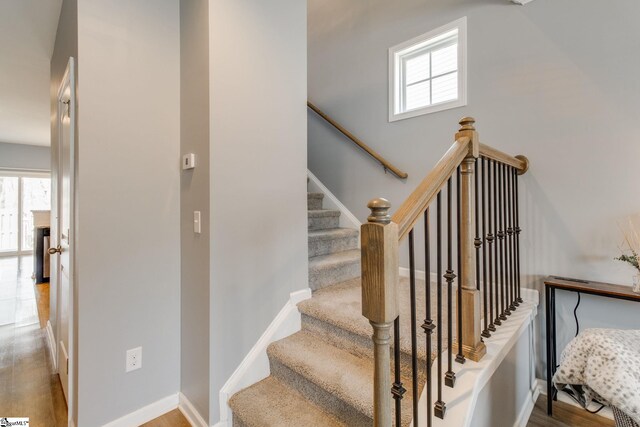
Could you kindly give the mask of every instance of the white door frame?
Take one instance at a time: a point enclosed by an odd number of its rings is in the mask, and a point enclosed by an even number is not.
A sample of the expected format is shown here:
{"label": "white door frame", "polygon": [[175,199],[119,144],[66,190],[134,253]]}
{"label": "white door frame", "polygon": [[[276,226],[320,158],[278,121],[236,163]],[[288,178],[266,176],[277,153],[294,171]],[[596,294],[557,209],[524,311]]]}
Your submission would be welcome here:
{"label": "white door frame", "polygon": [[[69,224],[69,264],[70,276],[68,302],[68,335],[69,339],[68,346],[68,398],[67,402],[68,412],[68,426],[74,426],[73,417],[77,400],[75,385],[76,385],[76,335],[75,314],[77,310],[75,289],[76,285],[75,250],[76,245],[75,220],[75,171],[76,165],[75,148],[76,102],[75,71],[75,63],[74,58],[70,57],[57,94],[57,126],[58,134],[57,171],[55,179],[56,191],[56,217],[51,219],[56,222],[56,236],[52,246],[59,244],[61,219],[59,207],[62,201],[62,174],[60,173],[63,162],[63,151],[61,141],[63,136],[61,123],[62,112],[68,108],[70,122],[69,129],[70,146],[69,181],[70,188],[69,213],[70,217]],[[56,303],[57,307],[56,314],[56,340],[59,341],[61,336],[60,303],[60,265],[59,257],[56,261],[56,280],[57,292]]]}

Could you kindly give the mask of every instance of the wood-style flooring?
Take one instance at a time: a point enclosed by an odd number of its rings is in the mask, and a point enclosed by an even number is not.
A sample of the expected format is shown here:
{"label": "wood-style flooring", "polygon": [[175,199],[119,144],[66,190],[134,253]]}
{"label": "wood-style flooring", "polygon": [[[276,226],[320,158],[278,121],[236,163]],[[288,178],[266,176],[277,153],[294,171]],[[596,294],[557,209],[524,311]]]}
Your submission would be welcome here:
{"label": "wood-style flooring", "polygon": [[32,257],[0,257],[0,417],[29,417],[31,427],[61,427],[67,425],[67,410],[61,386],[57,375],[52,373],[53,369],[48,351],[44,329],[40,327],[41,322],[38,316],[36,296],[32,279],[33,265]]}
{"label": "wood-style flooring", "polygon": [[192,427],[187,420],[178,409],[172,411],[147,423],[143,424],[142,427]]}
{"label": "wood-style flooring", "polygon": [[547,417],[546,408],[547,403],[546,396],[540,395],[526,427],[615,427],[614,421],[597,415],[591,414],[585,410],[563,402],[557,401],[553,403],[553,417]]}

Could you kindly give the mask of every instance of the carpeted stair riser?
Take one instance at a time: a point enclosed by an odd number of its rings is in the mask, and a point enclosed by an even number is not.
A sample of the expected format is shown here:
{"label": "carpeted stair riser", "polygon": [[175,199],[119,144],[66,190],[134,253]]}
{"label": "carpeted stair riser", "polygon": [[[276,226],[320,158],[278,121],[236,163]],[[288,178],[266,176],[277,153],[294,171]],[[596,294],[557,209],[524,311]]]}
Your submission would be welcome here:
{"label": "carpeted stair riser", "polygon": [[310,231],[308,241],[309,258],[350,250],[357,249],[358,245],[359,234],[357,230],[342,228],[335,229]]}
{"label": "carpeted stair riser", "polygon": [[[314,291],[331,285],[349,280],[360,276],[361,272],[360,259],[358,255],[360,251],[355,250],[351,251],[346,251],[335,254],[312,258],[309,262],[309,287]],[[316,262],[326,256],[322,263]],[[351,253],[355,255],[352,257],[346,255]],[[331,257],[331,259],[326,258]]]}
{"label": "carpeted stair riser", "polygon": [[313,193],[309,192],[308,195],[308,210],[320,210],[322,209],[324,194],[322,193]]}
{"label": "carpeted stair riser", "polygon": [[332,210],[308,210],[308,230],[323,230],[335,228],[339,228],[339,222],[340,212]]}

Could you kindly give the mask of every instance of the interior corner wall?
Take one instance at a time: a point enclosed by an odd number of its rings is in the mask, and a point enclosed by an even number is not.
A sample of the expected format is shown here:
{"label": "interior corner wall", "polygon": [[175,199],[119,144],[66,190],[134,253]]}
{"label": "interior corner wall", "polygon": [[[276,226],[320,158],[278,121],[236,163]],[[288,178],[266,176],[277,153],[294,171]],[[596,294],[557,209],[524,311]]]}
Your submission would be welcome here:
{"label": "interior corner wall", "polygon": [[[180,0],[180,58],[181,76],[180,127],[181,153],[195,153],[197,161],[195,169],[181,171],[180,207],[181,237],[181,383],[180,390],[205,420],[209,419],[209,323],[210,277],[209,268],[210,246],[209,175],[209,0]],[[201,234],[194,233],[194,211],[201,211]]]}
{"label": "interior corner wall", "polygon": [[[177,395],[180,385],[180,39],[178,0],[84,0],[78,3],[78,133],[76,206],[77,260],[76,281],[78,329],[78,427],[100,426],[164,398]],[[142,368],[125,373],[126,351],[139,346],[143,349]]]}
{"label": "interior corner wall", "polygon": [[[634,269],[612,259],[619,254],[622,236],[615,222],[640,211],[637,184],[640,180],[640,145],[630,136],[640,133],[640,82],[636,72],[640,67],[639,45],[640,29],[633,21],[640,13],[640,3],[634,0],[621,0],[614,3],[574,0],[537,0],[522,7],[510,3],[467,0],[404,0],[398,3],[381,0],[309,0],[309,97],[316,105],[410,175],[406,182],[397,180],[312,113],[309,113],[309,169],[362,221],[368,216],[367,201],[375,197],[386,197],[396,209],[450,147],[461,116],[474,116],[481,141],[513,155],[524,154],[530,159],[531,170],[521,178],[522,273],[525,286],[541,289],[545,275],[558,275],[630,284]],[[388,48],[464,16],[468,16],[468,106],[388,123]],[[584,298],[579,313],[585,325],[640,327],[636,312],[629,303]],[[559,297],[558,309],[564,304],[559,323],[561,348],[576,330],[571,317],[576,295]],[[544,360],[544,346],[540,343],[539,356]]]}
{"label": "interior corner wall", "polygon": [[[58,152],[58,125],[55,112],[57,111],[57,94],[69,61],[70,56],[77,60],[78,54],[78,32],[77,9],[77,0],[63,0],[50,65],[50,76],[51,124],[51,142],[48,167],[51,171],[52,186],[51,191],[52,202],[51,211],[51,236],[58,236],[57,221],[53,220],[57,217],[57,204],[58,196],[56,183],[58,179],[58,160],[57,155],[50,155]],[[50,280],[50,307],[49,320],[52,326],[52,333],[57,334],[57,279],[54,273]],[[72,418],[77,421],[77,412],[73,412]],[[76,89],[78,71],[76,61]],[[72,406],[77,410],[77,399]],[[56,259],[52,264],[51,269],[55,268]],[[77,145],[77,122],[76,124],[76,147]],[[76,111],[79,107],[76,97]]]}
{"label": "interior corner wall", "polygon": [[33,145],[6,143],[0,142],[0,169],[28,170],[39,171],[51,171],[51,151],[50,147]]}
{"label": "interior corner wall", "polygon": [[211,119],[210,123],[211,193],[211,353],[211,398],[210,420],[219,420],[219,391],[287,301],[292,291],[308,288],[306,173],[307,16],[306,2],[297,0],[221,0],[209,3]]}

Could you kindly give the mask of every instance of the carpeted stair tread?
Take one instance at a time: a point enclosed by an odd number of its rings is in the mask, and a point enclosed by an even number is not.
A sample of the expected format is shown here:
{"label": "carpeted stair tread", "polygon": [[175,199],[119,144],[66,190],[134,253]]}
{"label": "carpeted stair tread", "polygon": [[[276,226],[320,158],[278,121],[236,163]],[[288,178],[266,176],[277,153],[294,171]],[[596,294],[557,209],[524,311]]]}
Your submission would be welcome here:
{"label": "carpeted stair tread", "polygon": [[[301,392],[310,394],[306,398],[313,400],[315,404],[332,413],[350,426],[371,425],[373,414],[373,360],[369,358],[362,358],[328,344],[314,335],[302,331],[269,345],[268,352],[272,365],[272,375],[283,375],[277,379]],[[407,418],[405,424],[409,424],[411,415],[407,407],[403,412]],[[410,381],[405,377],[405,388],[410,388]],[[278,364],[285,366],[286,370],[281,370],[274,366]],[[406,404],[410,404],[410,396],[405,395]]]}
{"label": "carpeted stair tread", "polygon": [[308,210],[308,230],[316,230],[337,228],[339,225],[340,210],[322,209],[317,209],[313,210]]}
{"label": "carpeted stair tread", "polygon": [[[347,333],[348,337],[366,345],[366,349],[349,349],[359,354],[370,353],[372,328],[368,320],[362,316],[361,283],[360,277],[316,291],[312,298],[299,303],[298,308],[303,316],[303,329],[316,329],[306,324],[310,319],[323,324],[328,329],[327,334],[336,336]],[[408,278],[400,278],[400,296],[399,305],[400,309],[401,345],[402,354],[411,355],[411,332],[409,282]],[[424,322],[426,311],[424,281],[416,280],[416,326],[422,343],[424,333],[420,326]],[[436,322],[436,283],[431,285],[432,319]],[[418,357],[422,360],[426,360],[426,351],[423,345],[418,345]],[[436,329],[433,334],[434,342],[432,356],[434,360],[437,355],[435,348]],[[447,332],[445,328],[443,332],[443,348],[447,349],[446,344]],[[443,304],[446,300],[446,286],[443,285]],[[443,320],[446,320],[446,303],[444,303]],[[455,302],[453,306],[455,314]]]}
{"label": "carpeted stair tread", "polygon": [[348,280],[359,277],[360,273],[360,250],[355,249],[324,255],[314,257],[309,259],[309,286],[313,291]]}
{"label": "carpeted stair tread", "polygon": [[322,206],[324,195],[323,193],[313,192],[308,192],[308,209],[311,210],[315,210],[322,209]]}
{"label": "carpeted stair tread", "polygon": [[359,233],[358,230],[346,228],[334,228],[332,229],[318,230],[308,231],[308,237],[309,257],[319,256],[353,249],[357,249]]}
{"label": "carpeted stair tread", "polygon": [[271,376],[233,395],[228,402],[234,414],[234,427],[314,427],[320,426],[335,427],[342,427],[346,425],[341,423],[298,393],[275,378]]}

